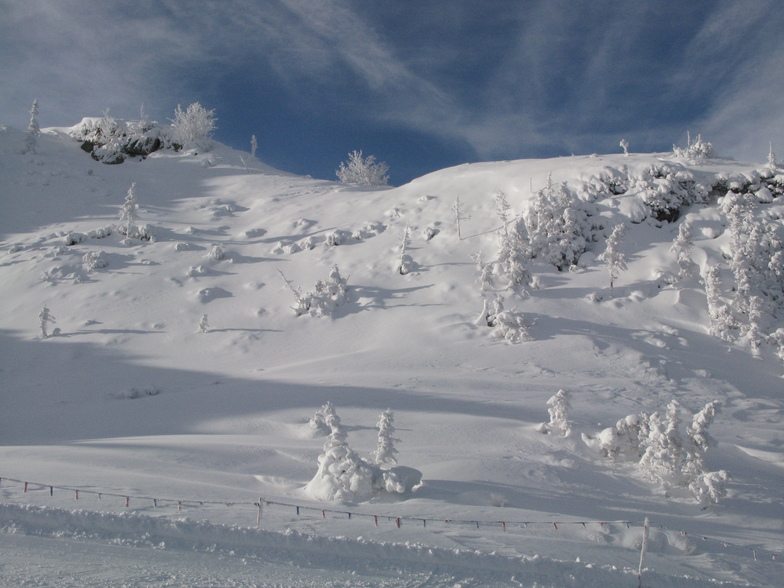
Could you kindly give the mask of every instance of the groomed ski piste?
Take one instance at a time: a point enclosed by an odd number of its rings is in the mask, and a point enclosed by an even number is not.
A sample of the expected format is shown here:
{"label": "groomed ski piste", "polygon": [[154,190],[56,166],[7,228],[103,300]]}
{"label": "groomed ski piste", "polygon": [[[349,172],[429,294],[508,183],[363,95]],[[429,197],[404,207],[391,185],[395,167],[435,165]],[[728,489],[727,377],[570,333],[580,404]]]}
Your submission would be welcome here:
{"label": "groomed ski piste", "polygon": [[[768,236],[782,236],[784,173],[777,165],[671,153],[594,155],[462,165],[432,173],[399,187],[358,186],[291,175],[213,141],[209,149],[162,150],[112,166],[93,160],[67,128],[44,129],[33,152],[25,151],[25,131],[0,129],[0,284],[2,304],[0,366],[0,581],[9,586],[778,586],[784,549],[781,324],[772,268],[750,308],[737,293],[759,262],[738,265],[740,216],[730,203],[737,193]],[[521,217],[535,246],[531,209],[568,193],[575,226],[557,254],[576,258],[558,270],[544,248],[515,269],[503,249]],[[396,465],[422,474],[414,488],[377,482],[394,464],[378,464],[378,421],[386,409],[393,411]],[[637,423],[656,413],[670,440],[637,459],[620,422]],[[335,474],[326,455],[336,448],[355,456],[361,468]],[[611,289],[607,242],[618,225],[625,228]],[[692,244],[680,262],[672,247],[684,222],[690,227]],[[137,202],[131,231],[120,215],[130,191]],[[767,239],[767,256],[773,260],[781,242]],[[692,462],[700,433],[711,440]],[[705,282],[718,267],[718,292]],[[679,461],[677,478],[665,455]]]}

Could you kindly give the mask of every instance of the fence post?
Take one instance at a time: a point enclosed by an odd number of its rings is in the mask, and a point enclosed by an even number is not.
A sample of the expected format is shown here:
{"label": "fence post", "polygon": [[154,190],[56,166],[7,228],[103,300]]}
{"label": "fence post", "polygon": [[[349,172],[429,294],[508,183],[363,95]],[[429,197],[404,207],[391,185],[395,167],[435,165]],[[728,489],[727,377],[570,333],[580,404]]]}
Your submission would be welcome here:
{"label": "fence post", "polygon": [[644,526],[642,544],[641,548],[640,561],[638,570],[639,588],[642,588],[642,577],[643,565],[646,552],[649,533],[649,528],[650,522],[648,517],[646,517],[644,522]]}

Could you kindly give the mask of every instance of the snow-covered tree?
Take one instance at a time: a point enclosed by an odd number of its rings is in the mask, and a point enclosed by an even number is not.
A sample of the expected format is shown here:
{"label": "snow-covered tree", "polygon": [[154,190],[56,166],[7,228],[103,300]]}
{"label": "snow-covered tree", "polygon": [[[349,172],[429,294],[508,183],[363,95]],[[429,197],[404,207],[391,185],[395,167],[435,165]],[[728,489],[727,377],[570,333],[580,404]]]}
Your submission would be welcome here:
{"label": "snow-covered tree", "polygon": [[293,308],[297,316],[308,314],[321,317],[331,316],[335,309],[347,302],[347,282],[340,274],[338,266],[334,264],[327,281],[318,281],[315,285],[315,291],[302,294],[301,289],[293,286],[291,281],[287,279],[282,272],[278,270],[286,285],[294,295],[296,304]]}
{"label": "snow-covered tree", "polygon": [[457,232],[459,240],[462,240],[461,227],[461,221],[470,219],[470,216],[464,216],[463,213],[462,202],[461,204],[460,196],[458,195],[452,207]]}
{"label": "snow-covered tree", "polygon": [[256,136],[252,134],[251,141],[251,153],[252,157],[255,157],[256,151],[258,146]]}
{"label": "snow-covered tree", "polygon": [[525,223],[522,218],[517,218],[502,227],[498,232],[499,250],[495,268],[495,272],[508,280],[507,288],[513,289],[518,286],[530,286],[533,279],[529,270],[532,254]]}
{"label": "snow-covered tree", "polygon": [[378,430],[378,437],[377,448],[373,455],[374,463],[378,465],[391,464],[396,464],[398,451],[394,446],[395,442],[401,441],[393,437],[395,431],[394,422],[394,414],[390,409],[386,409],[380,416],[377,424]]}
{"label": "snow-covered tree", "polygon": [[318,458],[318,471],[305,488],[313,497],[324,500],[347,502],[369,497],[382,486],[373,466],[364,460],[348,445],[346,432],[337,414],[333,411],[324,418],[330,431],[322,453]]}
{"label": "snow-covered tree", "polygon": [[524,315],[514,308],[510,310],[503,310],[494,314],[491,320],[487,321],[492,323],[491,326],[495,327],[492,333],[493,337],[504,340],[509,343],[516,344],[531,340],[529,325],[526,321]]}
{"label": "snow-covered tree", "polygon": [[768,157],[768,167],[775,170],[777,168],[776,155],[774,152],[772,145],[772,142],[770,142],[770,145]]}
{"label": "snow-covered tree", "polygon": [[607,240],[605,251],[596,258],[603,261],[607,266],[610,276],[610,290],[612,294],[615,280],[618,278],[620,271],[627,270],[625,254],[621,251],[625,230],[624,224],[617,224],[614,228]]}
{"label": "snow-covered tree", "polygon": [[707,159],[713,159],[718,157],[711,143],[702,140],[701,135],[697,136],[696,140],[692,141],[689,133],[687,136],[687,148],[679,148],[673,144],[673,152],[675,156],[683,158],[692,163],[697,164]]}
{"label": "snow-covered tree", "polygon": [[210,136],[216,128],[216,122],[215,111],[204,108],[198,101],[188,106],[184,112],[179,104],[174,112],[175,116],[172,120],[172,128],[176,142],[180,144],[185,149],[197,148],[207,150],[210,145]]}
{"label": "snow-covered tree", "polygon": [[485,263],[481,252],[477,252],[470,257],[476,262],[476,267],[479,275],[476,281],[480,287],[480,291],[482,294],[494,288],[493,273],[492,263]]}
{"label": "snow-covered tree", "polygon": [[729,307],[721,301],[721,292],[720,267],[716,264],[709,267],[704,277],[705,288],[710,321],[710,333],[715,336],[725,339],[729,338],[730,332],[738,328],[738,326]]}
{"label": "snow-covered tree", "polygon": [[197,329],[197,333],[205,333],[209,332],[208,314],[203,314],[199,322]]}
{"label": "snow-covered tree", "polygon": [[327,424],[327,420],[329,416],[335,414],[334,405],[329,401],[315,412],[314,416],[309,421],[309,428],[311,429],[313,436],[328,435],[331,431]]}
{"label": "snow-covered tree", "polygon": [[89,251],[83,256],[82,260],[88,272],[92,272],[107,267],[109,263],[106,253],[103,251]]}
{"label": "snow-covered tree", "polygon": [[550,434],[556,431],[561,433],[565,438],[571,434],[571,424],[568,418],[568,412],[571,407],[569,400],[570,396],[569,392],[561,388],[558,392],[547,401],[549,417],[549,422],[543,422],[537,428],[539,432]]}
{"label": "snow-covered tree", "polygon": [[40,328],[42,338],[49,338],[48,328],[49,323],[56,323],[55,317],[51,315],[50,311],[45,304],[39,314]]}
{"label": "snow-covered tree", "polygon": [[119,232],[129,237],[137,236],[139,231],[136,225],[138,218],[138,213],[139,207],[136,201],[134,190],[135,188],[135,181],[131,185],[126,195],[125,200],[119,215],[120,224],[118,228]]}
{"label": "snow-covered tree", "polygon": [[670,251],[675,254],[679,269],[679,279],[683,280],[690,277],[694,277],[697,275],[699,268],[691,259],[691,252],[693,247],[692,230],[690,222],[684,222],[680,224],[678,234],[674,240],[672,245]]}
{"label": "snow-covered tree", "polygon": [[683,452],[683,441],[679,427],[682,421],[680,414],[681,408],[677,401],[673,400],[667,407],[665,418],[663,420],[659,413],[654,413],[649,420],[649,434],[645,442],[645,451],[640,461],[642,468],[651,476],[662,483],[666,490],[672,485],[682,485],[681,475],[684,457]]}
{"label": "snow-covered tree", "polygon": [[32,153],[37,153],[37,141],[41,133],[38,118],[39,108],[38,101],[36,98],[31,105],[30,116],[31,116],[27,132],[25,146],[22,152],[23,154]]}
{"label": "snow-covered tree", "polygon": [[502,224],[501,230],[506,231],[506,226],[509,221],[509,212],[511,207],[507,199],[506,194],[500,189],[495,192],[496,212]]}
{"label": "snow-covered tree", "polygon": [[574,265],[585,250],[587,245],[584,213],[578,205],[578,201],[569,191],[564,183],[554,186],[549,175],[546,187],[537,193],[528,212],[526,223],[532,257],[553,265],[562,271]]}
{"label": "snow-covered tree", "polygon": [[620,142],[620,146],[622,147],[625,156],[629,156],[628,147],[629,149],[629,144],[627,140],[623,139]]}
{"label": "snow-covered tree", "polygon": [[[347,433],[331,404],[327,403],[322,410],[323,419],[330,431],[322,453],[318,458],[318,471],[304,489],[313,497],[322,500],[349,502],[366,499],[380,491],[403,493],[410,491],[421,482],[422,473],[412,468],[403,466],[394,466],[384,469],[361,458],[359,454],[350,447],[347,441]],[[394,450],[391,435],[394,431],[391,411],[386,411],[379,422],[379,447],[375,455],[385,460],[377,463],[394,463]]]}
{"label": "snow-covered tree", "polygon": [[637,462],[640,470],[662,486],[669,495],[678,488],[688,489],[701,504],[714,504],[726,494],[725,484],[730,476],[723,470],[712,472],[705,468],[704,453],[714,444],[707,431],[719,410],[719,403],[715,401],[706,404],[704,408],[692,416],[691,421],[685,428],[685,436],[682,430],[682,407],[675,399],[668,405],[664,418],[660,413],[631,415],[619,420],[615,427],[608,428],[593,436],[583,435],[583,440],[588,446],[598,450],[604,455],[613,459],[624,459]]}
{"label": "snow-covered tree", "polygon": [[365,158],[362,157],[362,150],[349,153],[349,158],[347,162],[342,162],[336,172],[339,181],[343,183],[372,186],[380,186],[388,184],[389,176],[388,177],[389,166],[383,162],[376,163],[375,156],[371,155]]}

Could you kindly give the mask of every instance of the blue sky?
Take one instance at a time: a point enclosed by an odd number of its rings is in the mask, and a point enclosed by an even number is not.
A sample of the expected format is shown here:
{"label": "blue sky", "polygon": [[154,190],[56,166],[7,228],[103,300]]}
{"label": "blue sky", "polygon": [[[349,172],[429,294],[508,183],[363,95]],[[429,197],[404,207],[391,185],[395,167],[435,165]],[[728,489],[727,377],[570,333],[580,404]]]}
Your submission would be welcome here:
{"label": "blue sky", "polygon": [[249,152],[251,134],[258,136],[258,158],[283,170],[329,179],[350,150],[360,149],[390,164],[392,184],[400,184],[427,172],[465,162],[615,152],[622,137],[629,141],[631,151],[667,151],[674,143],[685,144],[687,131],[711,141],[722,155],[765,162],[771,140],[780,160],[784,155],[784,11],[779,0],[581,1],[445,0],[0,0],[0,123],[26,129],[32,99],[39,99],[41,126],[68,126],[108,109],[117,118],[138,118],[141,104],[152,118],[166,123],[177,106],[197,102],[217,112],[216,139]]}

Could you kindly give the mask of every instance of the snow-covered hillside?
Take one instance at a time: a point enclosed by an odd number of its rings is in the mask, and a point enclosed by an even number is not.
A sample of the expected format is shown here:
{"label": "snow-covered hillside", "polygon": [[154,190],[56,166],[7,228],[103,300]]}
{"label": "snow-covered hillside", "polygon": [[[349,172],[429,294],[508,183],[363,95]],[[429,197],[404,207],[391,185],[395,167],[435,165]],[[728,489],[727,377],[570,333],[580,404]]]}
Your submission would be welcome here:
{"label": "snow-covered hillside", "polygon": [[[781,575],[784,480],[780,289],[784,172],[774,167],[680,154],[623,154],[469,164],[432,173],[401,187],[360,187],[290,175],[217,143],[208,151],[162,150],[112,166],[93,160],[66,129],[45,129],[33,153],[22,154],[26,133],[5,127],[0,130],[0,337],[0,543],[5,554],[0,574],[13,584],[28,576],[40,585],[335,585],[446,585],[636,586],[645,518],[651,523],[642,583],[653,586],[776,585]],[[321,501],[312,484],[329,430],[310,419],[328,402],[333,403],[351,448],[368,464],[377,448],[376,424],[385,408],[393,411],[398,464],[421,471],[423,483],[403,494],[368,487],[340,494],[345,501]],[[635,424],[658,412],[662,434],[636,447],[615,424],[628,415]],[[692,416],[716,399],[722,406],[708,432],[716,444],[697,456]],[[568,391],[567,437],[550,417],[548,401],[561,389]],[[625,227],[611,290],[606,241],[617,225]],[[670,249],[686,223],[694,244],[679,258]],[[722,470],[731,476],[710,497],[704,475]],[[119,218],[130,192],[138,205],[130,222]],[[116,573],[98,571],[109,558],[124,562]],[[45,306],[54,321],[39,319]]]}

